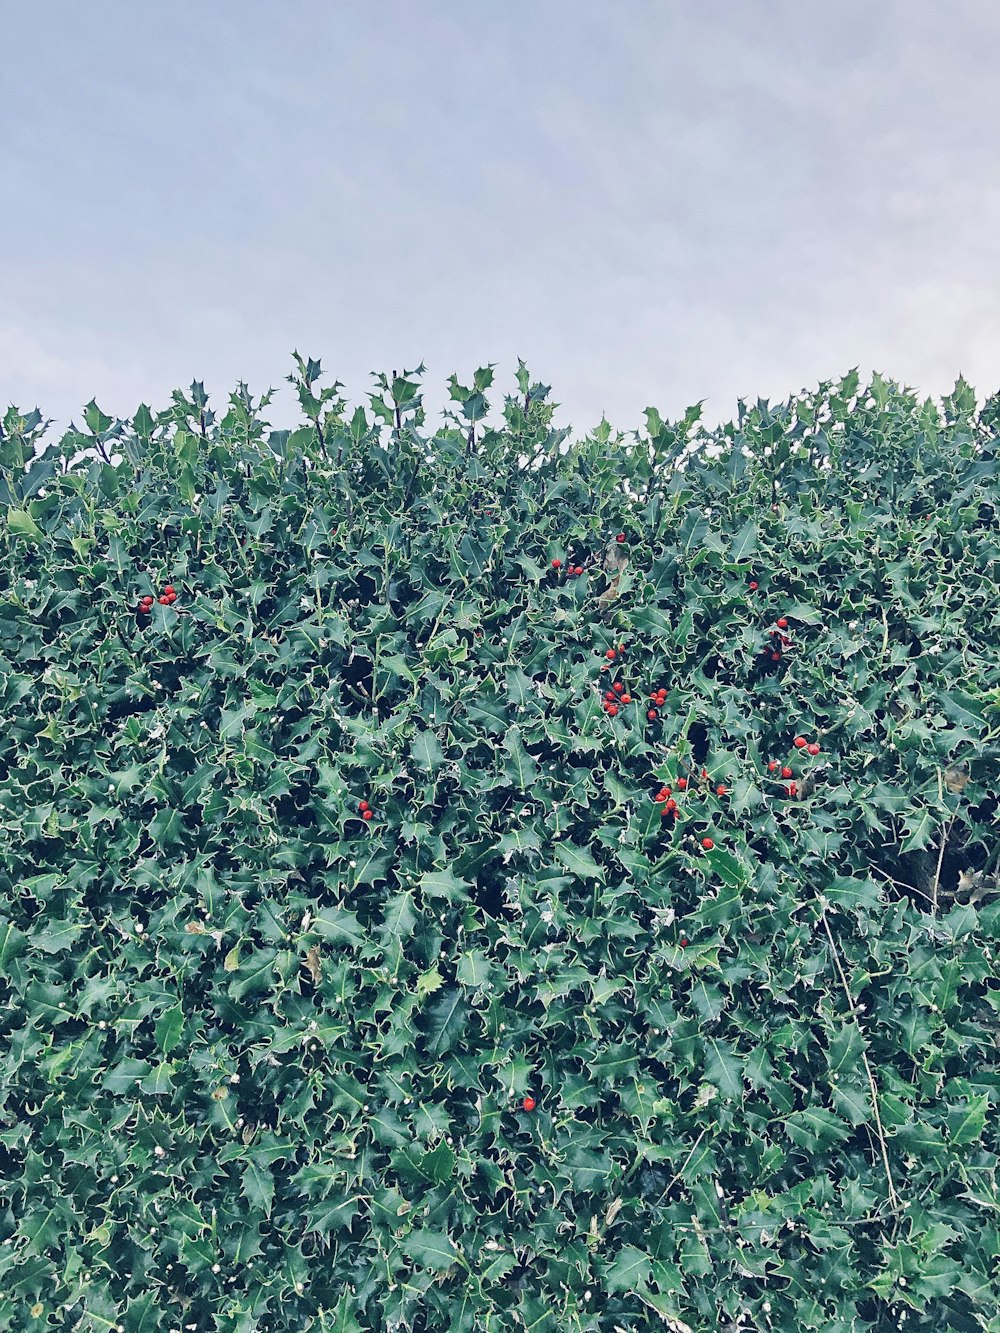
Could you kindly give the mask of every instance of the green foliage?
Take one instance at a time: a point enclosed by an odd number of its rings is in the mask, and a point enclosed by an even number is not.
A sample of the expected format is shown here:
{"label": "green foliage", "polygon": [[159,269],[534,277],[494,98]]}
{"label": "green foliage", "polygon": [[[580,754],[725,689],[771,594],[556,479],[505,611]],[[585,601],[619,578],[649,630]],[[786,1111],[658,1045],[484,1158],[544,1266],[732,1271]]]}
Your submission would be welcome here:
{"label": "green foliage", "polygon": [[[58,445],[43,445],[41,415],[7,410],[0,439],[0,1022],[0,1330],[427,1333],[571,1330],[1000,1330],[996,784],[1000,714],[997,411],[961,381],[939,409],[878,376],[861,389],[857,373],[776,407],[762,401],[716,432],[648,410],[645,431],[571,439],[522,363],[499,426],[488,426],[492,367],[458,385],[441,429],[425,435],[419,369],[377,377],[368,412],[315,387],[322,367],[295,354],[303,429],[271,432],[242,384],[219,422],[198,382],[166,411],[113,423],[93,402]],[[603,696],[618,679],[633,700],[611,717]],[[674,789],[677,825],[652,799],[662,784]],[[172,583],[177,601],[136,610]],[[791,746],[798,734],[822,745],[815,758]],[[795,795],[768,761],[794,768]]]}

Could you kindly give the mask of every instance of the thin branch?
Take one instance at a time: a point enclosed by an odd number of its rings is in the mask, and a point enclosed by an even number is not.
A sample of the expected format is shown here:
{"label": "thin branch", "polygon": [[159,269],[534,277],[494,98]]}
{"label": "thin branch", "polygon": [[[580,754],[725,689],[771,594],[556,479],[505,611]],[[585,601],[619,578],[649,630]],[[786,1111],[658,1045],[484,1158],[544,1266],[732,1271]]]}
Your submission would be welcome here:
{"label": "thin branch", "polygon": [[942,835],[931,899],[932,903],[932,912],[936,915],[938,903],[938,892],[944,852],[957,815],[957,811],[952,817],[945,831]]}
{"label": "thin branch", "polygon": [[890,882],[907,891],[912,892],[923,898],[928,902],[932,902],[931,897],[922,890],[906,882],[901,881],[890,875],[877,866],[870,867],[885,879]]}
{"label": "thin branch", "polygon": [[[899,1200],[894,1187],[889,1161],[885,1136],[879,1111],[877,1089],[869,1060],[866,1052],[863,1048],[861,1054],[869,1084],[875,1121],[888,1188],[890,1203],[894,1210],[899,1208]],[[825,903],[820,901],[821,920],[829,942],[834,963],[845,994],[854,1021],[860,1032],[861,1026],[858,1014],[845,973],[842,967],[836,945],[826,917]]]}

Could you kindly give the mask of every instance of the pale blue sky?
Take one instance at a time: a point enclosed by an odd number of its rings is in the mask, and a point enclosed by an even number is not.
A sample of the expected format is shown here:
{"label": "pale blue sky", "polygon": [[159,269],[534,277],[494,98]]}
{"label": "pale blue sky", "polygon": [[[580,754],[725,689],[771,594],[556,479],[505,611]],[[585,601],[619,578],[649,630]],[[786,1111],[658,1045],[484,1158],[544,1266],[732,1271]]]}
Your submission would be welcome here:
{"label": "pale blue sky", "polygon": [[0,151],[4,187],[0,273],[0,410],[12,402],[55,419],[54,438],[93,396],[114,417],[168,406],[171,390],[201,379],[219,415],[240,378],[256,397],[273,385],[272,426],[298,423],[291,350],[322,360],[326,385],[339,378],[351,403],[366,402],[373,372],[427,365],[425,400],[434,423],[452,371],[467,384],[477,366],[496,361],[495,402],[513,389],[518,355],[562,406],[555,420],[582,435],[606,415],[615,428],[636,429],[648,404],[673,418],[701,398],[710,425],[735,416],[737,397],[779,399],[860,366],[939,397],[962,371],[983,398],[1000,387],[1000,9],[993,0],[695,0],[610,4],[587,0],[352,4],[39,0],[7,6],[0,20]]}

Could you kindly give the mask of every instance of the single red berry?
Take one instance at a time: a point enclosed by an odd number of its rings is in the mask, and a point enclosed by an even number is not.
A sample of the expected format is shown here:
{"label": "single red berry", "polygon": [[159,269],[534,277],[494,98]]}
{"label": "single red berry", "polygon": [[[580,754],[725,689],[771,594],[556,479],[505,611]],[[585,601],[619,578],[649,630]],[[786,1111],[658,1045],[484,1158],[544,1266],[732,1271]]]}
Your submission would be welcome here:
{"label": "single red berry", "polygon": [[614,649],[608,649],[605,654],[606,659],[610,661],[615,659],[616,653]]}
{"label": "single red berry", "polygon": [[814,756],[820,754],[820,746],[815,742],[808,745],[807,750],[810,755]]}
{"label": "single red berry", "polygon": [[780,617],[776,622],[778,628],[783,629],[787,628],[788,623],[786,617]]}
{"label": "single red berry", "polygon": [[169,595],[175,592],[173,585],[167,584],[163,590],[164,594]]}
{"label": "single red berry", "polygon": [[797,785],[794,781],[788,785],[787,792],[789,796],[795,796],[797,792]]}
{"label": "single red berry", "polygon": [[619,543],[625,543],[626,538],[624,533],[618,533],[615,540]]}
{"label": "single red berry", "polygon": [[172,605],[177,599],[177,594],[173,592],[167,594],[167,599],[168,603]]}
{"label": "single red berry", "polygon": [[584,572],[582,567],[576,566],[573,571],[575,576],[581,576]]}
{"label": "single red berry", "polygon": [[615,702],[617,697],[613,690],[606,691],[605,697],[606,701],[611,702]]}
{"label": "single red berry", "polygon": [[617,682],[612,687],[613,691],[617,694],[622,694],[624,691],[624,684],[621,682]]}
{"label": "single red berry", "polygon": [[607,704],[607,710],[608,714],[614,716],[618,714],[618,708],[616,704]]}
{"label": "single red berry", "polygon": [[665,801],[667,798],[666,788],[661,788],[658,793],[654,797],[654,802],[658,802]]}
{"label": "single red berry", "polygon": [[621,696],[621,702],[624,704],[630,704],[632,701],[632,697],[626,693]]}
{"label": "single red berry", "polygon": [[170,605],[169,598],[163,594],[158,600],[160,604],[166,605]]}
{"label": "single red berry", "polygon": [[650,709],[647,713],[648,720],[656,720],[658,715],[656,709]]}
{"label": "single red berry", "polygon": [[674,814],[676,808],[669,804],[664,804],[661,809],[661,817],[665,818]]}
{"label": "single red berry", "polygon": [[530,1112],[534,1110],[537,1104],[535,1099],[530,1096],[526,1096],[523,1100],[522,1104],[523,1108],[526,1112]]}
{"label": "single red berry", "polygon": [[679,942],[680,943],[680,947],[684,948],[688,947],[688,941],[686,937],[682,935]]}
{"label": "single red berry", "polygon": [[704,837],[702,840],[702,846],[707,850],[711,850],[714,846],[714,841],[709,837]]}
{"label": "single red berry", "polygon": [[716,789],[717,795],[722,796],[727,795],[727,788],[723,785],[719,785]]}
{"label": "single red berry", "polygon": [[363,812],[370,808],[369,804],[366,800],[362,800],[359,804],[359,810]]}
{"label": "single red berry", "polygon": [[373,816],[373,812],[370,810],[365,810],[362,814],[362,818],[364,821],[368,821],[372,820]]}
{"label": "single red berry", "polygon": [[686,790],[687,784],[687,779],[683,777],[678,779],[678,786],[679,790]]}
{"label": "single red berry", "polygon": [[701,775],[703,779],[708,779],[708,773],[707,769],[703,767]]}
{"label": "single red berry", "polygon": [[676,802],[673,798],[669,798],[666,803],[666,808],[671,811],[676,810],[677,806]]}
{"label": "single red berry", "polygon": [[151,609],[149,605],[142,603],[137,609],[140,614],[149,614]]}
{"label": "single red berry", "polygon": [[771,652],[771,659],[776,662],[781,660],[781,652]]}
{"label": "single red berry", "polygon": [[758,587],[757,581],[751,581],[749,584],[749,589],[752,591],[756,591]]}
{"label": "single red berry", "polygon": [[625,650],[625,644],[618,644],[618,650],[619,654],[624,654]]}
{"label": "single red berry", "polygon": [[557,569],[561,568],[561,559],[555,558],[551,561],[552,568]]}
{"label": "single red berry", "polygon": [[141,600],[148,605],[153,604],[154,600],[152,595],[146,594]]}
{"label": "single red berry", "polygon": [[773,761],[769,761],[768,766],[769,771],[775,771],[778,767],[777,761],[771,760]]}
{"label": "single red berry", "polygon": [[808,744],[805,738],[801,736],[797,736],[793,741],[793,744],[798,750],[803,748]]}
{"label": "single red berry", "polygon": [[781,770],[781,777],[786,779],[793,777],[793,771],[789,766],[784,766]]}

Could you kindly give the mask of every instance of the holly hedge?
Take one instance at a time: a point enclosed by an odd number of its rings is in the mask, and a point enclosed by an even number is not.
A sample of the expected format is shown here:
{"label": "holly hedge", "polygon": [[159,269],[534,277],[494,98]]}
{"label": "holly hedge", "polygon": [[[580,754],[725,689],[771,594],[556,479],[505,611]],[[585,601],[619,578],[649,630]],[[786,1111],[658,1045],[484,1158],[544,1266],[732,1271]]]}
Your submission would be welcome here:
{"label": "holly hedge", "polygon": [[49,422],[8,409],[0,444],[0,1330],[274,1333],[824,1330],[1000,1330],[1000,988],[995,826],[1000,725],[997,396],[981,408],[963,379],[938,407],[877,375],[862,389],[856,372],[775,407],[761,401],[710,431],[696,408],[624,436],[603,423],[576,443],[522,363],[498,429],[486,426],[492,367],[451,388],[440,430],[426,430],[419,369],[377,378],[368,410],[348,405],[295,353],[302,429],[269,430],[242,383],[218,421],[198,381],[166,411],[113,422],[93,403],[57,444],[41,441]]}

